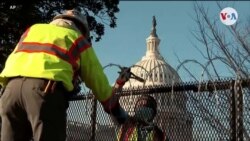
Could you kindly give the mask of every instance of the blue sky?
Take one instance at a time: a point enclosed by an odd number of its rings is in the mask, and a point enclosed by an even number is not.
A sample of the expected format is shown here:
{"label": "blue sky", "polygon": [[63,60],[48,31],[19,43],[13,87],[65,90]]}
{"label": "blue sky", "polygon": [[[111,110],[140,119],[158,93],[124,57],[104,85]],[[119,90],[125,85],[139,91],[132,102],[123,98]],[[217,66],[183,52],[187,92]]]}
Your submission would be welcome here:
{"label": "blue sky", "polygon": [[[105,34],[100,42],[94,42],[93,45],[97,55],[99,57],[100,61],[103,66],[113,63],[125,66],[130,66],[141,60],[142,56],[144,56],[146,51],[146,39],[150,33],[152,25],[152,16],[156,16],[157,25],[156,27],[158,36],[161,40],[160,46],[160,52],[167,62],[175,69],[179,64],[176,55],[182,60],[189,59],[195,59],[202,62],[203,60],[197,49],[193,46],[192,42],[199,46],[198,42],[194,38],[190,32],[198,27],[192,18],[194,15],[193,5],[194,1],[120,1],[119,8],[120,8],[120,12],[116,14],[117,18],[117,27],[113,29],[106,26]],[[250,17],[250,6],[250,2],[245,1],[235,2],[231,1],[229,2],[224,2],[222,7],[232,7],[236,9],[239,16],[238,20],[245,21]],[[209,8],[209,15],[212,18],[219,18],[220,9],[216,5],[215,1],[200,2]],[[114,67],[109,67],[104,70],[109,79],[110,83],[113,83],[118,74],[117,75],[118,68]],[[202,70],[199,66],[191,63],[187,66],[199,75],[200,75]],[[179,70],[179,74],[184,81],[187,81],[191,79],[183,70]],[[226,69],[221,68],[222,75],[227,75]]]}

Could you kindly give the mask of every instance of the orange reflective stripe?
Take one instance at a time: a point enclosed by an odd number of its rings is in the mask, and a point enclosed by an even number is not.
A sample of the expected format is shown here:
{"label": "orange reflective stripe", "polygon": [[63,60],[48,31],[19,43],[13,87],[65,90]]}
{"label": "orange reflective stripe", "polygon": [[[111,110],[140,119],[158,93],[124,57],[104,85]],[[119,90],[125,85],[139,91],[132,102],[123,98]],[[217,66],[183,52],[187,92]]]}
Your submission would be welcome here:
{"label": "orange reflective stripe", "polygon": [[74,70],[78,68],[77,60],[80,58],[81,51],[82,52],[88,48],[91,47],[87,40],[82,36],[76,40],[75,41],[72,45],[69,50],[65,49],[62,48],[56,45],[48,43],[29,42],[20,42],[20,43],[17,48],[16,52],[30,52],[28,53],[37,52],[42,52],[53,55],[57,56],[57,57],[70,63],[72,66]]}
{"label": "orange reflective stripe", "polygon": [[30,31],[30,28],[28,28],[23,34],[21,37],[20,41],[23,41],[26,36],[27,36],[29,31]]}
{"label": "orange reflective stripe", "polygon": [[43,43],[29,42],[24,42],[20,44],[17,49],[16,52],[30,52],[28,53],[37,52],[42,52],[57,56],[58,57],[68,62],[73,66],[77,65],[75,64],[77,63],[74,63],[71,59],[69,54],[67,50],[61,48],[55,45],[47,43]]}
{"label": "orange reflective stripe", "polygon": [[136,136],[136,140],[137,138],[136,131],[137,133],[136,127],[130,127],[127,129],[125,129],[125,125],[124,125],[120,128],[118,136],[119,141],[129,141],[133,140],[134,136]]}
{"label": "orange reflective stripe", "polygon": [[70,59],[68,55],[65,54],[67,54],[67,50],[65,50],[55,45],[46,43],[45,44],[41,43],[37,43],[31,42],[28,43],[24,42],[19,45],[17,50],[15,51],[17,52],[21,52],[19,51],[26,52],[44,52],[46,53],[55,55],[60,58],[68,62],[70,62]]}
{"label": "orange reflective stripe", "polygon": [[81,39],[80,37],[78,41],[77,39],[79,51],[81,52],[85,50],[86,49],[91,46],[87,40],[87,39],[82,36]]}
{"label": "orange reflective stripe", "polygon": [[69,53],[70,51],[70,54],[72,57],[74,61],[78,60],[80,56],[80,53],[87,49],[87,48],[91,47],[91,46],[87,40],[82,36],[76,40],[70,48]]}

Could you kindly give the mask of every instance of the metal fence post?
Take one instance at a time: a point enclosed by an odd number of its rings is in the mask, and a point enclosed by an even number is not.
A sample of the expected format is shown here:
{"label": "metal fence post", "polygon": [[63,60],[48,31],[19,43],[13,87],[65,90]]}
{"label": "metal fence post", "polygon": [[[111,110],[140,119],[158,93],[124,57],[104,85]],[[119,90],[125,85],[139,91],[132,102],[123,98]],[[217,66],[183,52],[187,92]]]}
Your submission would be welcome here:
{"label": "metal fence post", "polygon": [[235,92],[234,88],[235,82],[233,79],[230,84],[231,100],[231,109],[232,107],[231,112],[231,117],[230,121],[231,133],[230,140],[232,141],[236,141],[236,127],[237,121],[235,120],[236,118],[236,106],[235,101],[236,103],[235,98]]}
{"label": "metal fence post", "polygon": [[231,141],[243,141],[243,95],[241,85],[241,81],[237,80],[231,82],[231,88],[230,88],[232,96],[231,105],[232,109],[231,116],[231,123],[230,123],[232,131],[231,134]]}
{"label": "metal fence post", "polygon": [[95,141],[96,131],[96,122],[97,118],[96,120],[97,114],[97,100],[95,97],[93,100],[92,109],[93,111],[91,115],[91,127],[92,131],[91,132],[91,136],[90,141]]}
{"label": "metal fence post", "polygon": [[243,95],[242,91],[241,82],[240,80],[236,80],[235,85],[235,89],[234,87],[235,93],[234,92],[235,96],[235,103],[236,103],[235,107],[236,111],[235,110],[236,114],[235,120],[236,128],[236,141],[243,141]]}

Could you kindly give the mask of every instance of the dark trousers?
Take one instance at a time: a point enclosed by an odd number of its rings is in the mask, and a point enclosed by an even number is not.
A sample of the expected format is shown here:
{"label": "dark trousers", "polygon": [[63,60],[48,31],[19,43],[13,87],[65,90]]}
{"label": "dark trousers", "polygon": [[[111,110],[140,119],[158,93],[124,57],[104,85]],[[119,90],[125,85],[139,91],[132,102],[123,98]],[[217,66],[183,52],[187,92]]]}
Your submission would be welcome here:
{"label": "dark trousers", "polygon": [[2,120],[1,141],[29,141],[33,138],[34,141],[66,141],[66,111],[68,107],[68,101],[66,97],[66,90],[62,87],[64,86],[56,85],[54,91],[43,92],[47,84],[48,84],[48,80],[31,78],[15,78],[10,80],[6,87],[4,92],[0,100],[0,112]]}

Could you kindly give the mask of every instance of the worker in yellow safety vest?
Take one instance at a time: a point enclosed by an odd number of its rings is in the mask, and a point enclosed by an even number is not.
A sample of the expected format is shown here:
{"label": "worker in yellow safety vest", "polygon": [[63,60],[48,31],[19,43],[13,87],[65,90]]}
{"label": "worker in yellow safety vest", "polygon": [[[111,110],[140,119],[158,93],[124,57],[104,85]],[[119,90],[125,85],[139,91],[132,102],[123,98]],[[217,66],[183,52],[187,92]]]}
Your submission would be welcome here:
{"label": "worker in yellow safety vest", "polygon": [[156,125],[152,122],[157,112],[157,104],[154,98],[154,97],[148,95],[144,95],[140,97],[139,97],[137,102],[136,102],[134,110],[135,114],[134,116],[128,118],[124,124],[121,124],[121,128],[120,126],[117,138],[118,137],[117,141],[169,141],[169,140],[165,135],[163,131]]}
{"label": "worker in yellow safety vest", "polygon": [[111,87],[100,63],[89,40],[89,30],[87,21],[85,15],[78,11],[74,10],[67,10],[63,13],[55,16],[49,24],[35,24],[30,27],[24,32],[14,50],[8,57],[3,70],[0,75],[0,84],[5,88],[0,101],[0,113],[2,120],[1,141],[28,141],[32,138],[36,141],[66,141],[66,114],[68,106],[68,99],[69,95],[74,89],[74,82],[78,76],[85,82],[86,86],[90,88],[95,96],[100,102],[107,113],[113,115],[117,121],[121,123],[126,120],[127,115],[121,107],[115,95],[115,90],[120,89],[129,78],[127,74],[121,74],[117,80],[115,87]]}

